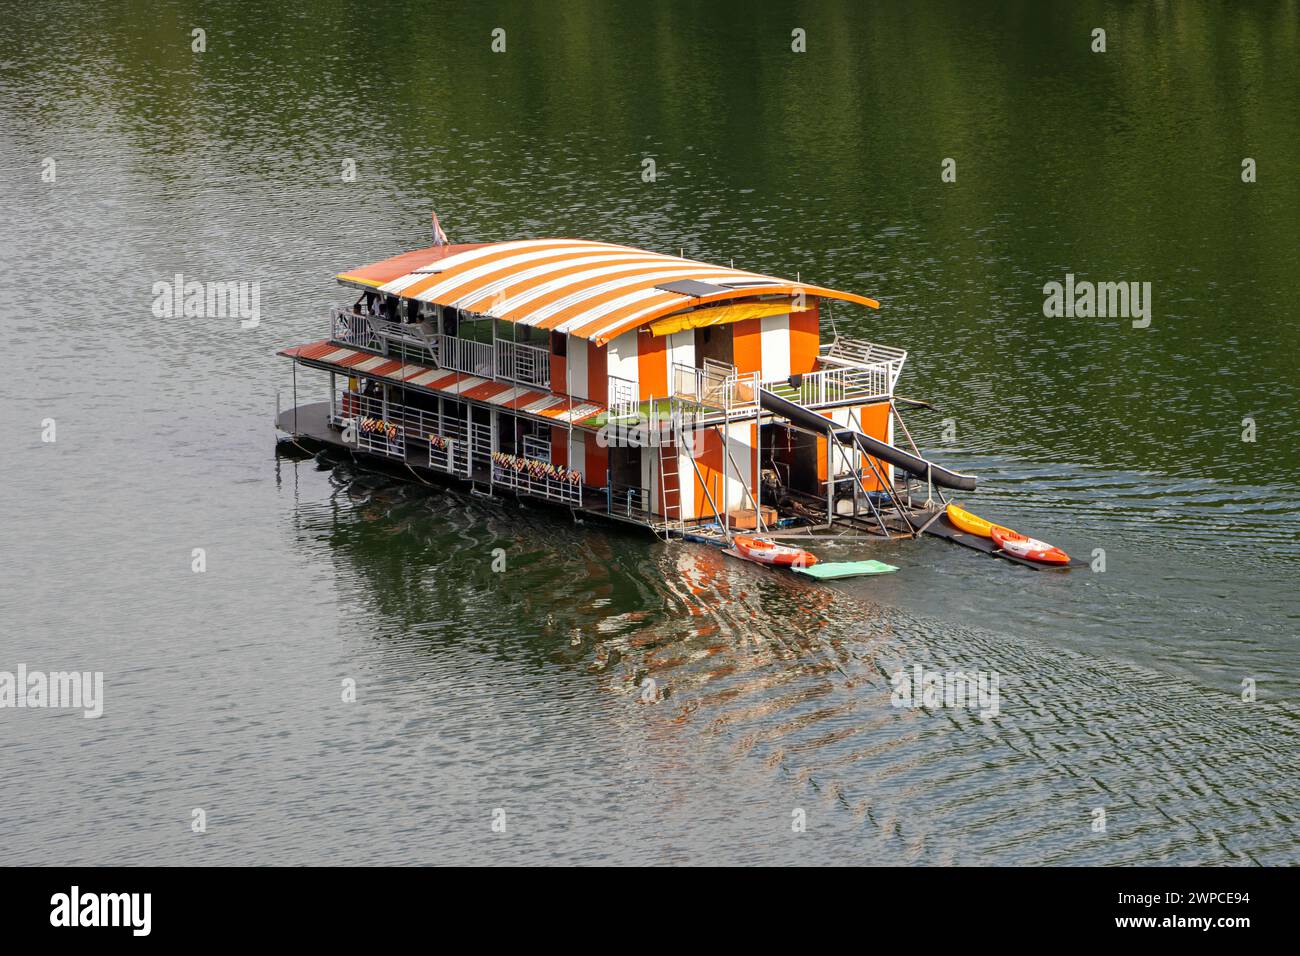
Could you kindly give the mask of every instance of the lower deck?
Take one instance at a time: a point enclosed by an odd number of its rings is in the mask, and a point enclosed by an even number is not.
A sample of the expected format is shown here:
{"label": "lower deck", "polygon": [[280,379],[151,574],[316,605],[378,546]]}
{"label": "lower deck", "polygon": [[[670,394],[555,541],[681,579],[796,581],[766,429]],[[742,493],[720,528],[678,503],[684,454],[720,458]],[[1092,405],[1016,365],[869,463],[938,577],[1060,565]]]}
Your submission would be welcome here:
{"label": "lower deck", "polygon": [[[647,528],[657,534],[722,545],[728,537],[716,518],[671,522],[651,512],[631,495],[616,496],[609,487],[594,487],[581,482],[560,484],[543,479],[522,481],[504,471],[489,455],[448,456],[443,462],[431,461],[429,450],[414,443],[398,448],[376,442],[367,447],[348,443],[327,402],[315,402],[279,412],[275,426],[304,451],[334,450],[399,472],[406,471],[419,480],[451,481],[488,495],[503,494],[548,502],[589,516]],[[837,500],[832,508],[818,495],[787,491],[776,502],[759,493],[762,508],[775,516],[764,530],[765,537],[809,544],[831,540],[842,543],[857,538],[914,538],[927,534],[1037,570],[1060,570],[1003,553],[988,539],[962,532],[946,519],[943,500],[916,500],[911,491],[924,490],[904,478],[886,495],[873,496],[862,501]],[[1068,567],[1086,566],[1087,562],[1073,559]]]}
{"label": "lower deck", "polygon": [[440,452],[416,441],[391,441],[381,434],[370,433],[352,442],[346,441],[345,429],[338,424],[329,401],[304,404],[279,412],[275,427],[308,452],[330,449],[408,471],[421,480],[435,479],[450,480],[489,494],[508,494],[540,500],[589,514],[641,525],[662,534],[666,524],[648,513],[634,494],[542,474],[521,473],[503,465],[493,452],[488,431],[465,435],[463,451],[453,446]]}

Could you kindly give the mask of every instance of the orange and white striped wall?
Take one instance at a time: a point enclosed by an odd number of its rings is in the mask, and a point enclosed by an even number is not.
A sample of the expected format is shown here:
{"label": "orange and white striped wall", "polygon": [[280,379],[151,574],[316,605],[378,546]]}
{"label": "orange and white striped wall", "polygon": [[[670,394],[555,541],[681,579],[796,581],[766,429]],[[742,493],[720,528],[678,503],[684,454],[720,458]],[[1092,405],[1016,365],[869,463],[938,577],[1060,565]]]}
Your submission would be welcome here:
{"label": "orange and white striped wall", "polygon": [[[697,435],[698,446],[680,449],[677,463],[680,515],[686,518],[714,517],[709,501],[711,495],[719,513],[751,510],[754,506],[750,493],[757,495],[759,470],[757,424],[750,422],[734,422],[725,426],[726,440],[723,435],[724,428],[702,430]],[[691,461],[691,453],[695,453],[694,468]]]}
{"label": "orange and white striped wall", "polygon": [[[641,400],[670,395],[674,390],[670,379],[674,365],[696,367],[694,328],[655,337],[645,328],[621,333],[603,347],[570,333],[564,340],[565,355],[552,355],[552,387],[576,397],[607,403],[608,375],[635,383]],[[757,489],[759,472],[757,426],[753,423],[734,423],[729,426],[730,459],[718,430],[701,433],[696,474],[684,449],[676,462],[679,490],[670,497],[685,518],[712,516],[705,487],[721,511],[752,508],[746,489]],[[733,363],[741,373],[756,372],[766,381],[814,371],[820,344],[816,299],[807,311],[750,319],[714,327],[715,332],[731,333]],[[580,469],[589,484],[603,484],[608,466],[608,449],[599,446],[595,434],[556,426],[552,433],[553,458]],[[823,413],[840,427],[857,427],[868,434],[893,443],[892,419],[887,402],[871,406],[831,410]],[[660,451],[652,447],[642,450],[642,481],[652,491],[652,509],[662,514],[659,487]],[[837,477],[849,473],[852,463],[851,455],[837,451],[829,459]],[[819,480],[826,481],[828,453],[825,438],[818,440]],[[875,463],[887,481],[893,476],[884,462]],[[864,483],[869,490],[878,484],[870,474]]]}
{"label": "orange and white striped wall", "polygon": [[[607,402],[607,376],[613,376],[637,384],[640,400],[670,395],[673,390],[670,378],[674,365],[696,366],[694,328],[661,336],[652,335],[647,326],[620,333],[603,348],[572,334],[566,340],[567,362],[563,376],[553,375],[553,382],[565,382],[569,395]],[[740,373],[758,372],[765,381],[813,371],[819,351],[818,310],[815,302],[804,312],[763,317],[713,327],[716,332],[733,335],[733,363]]]}

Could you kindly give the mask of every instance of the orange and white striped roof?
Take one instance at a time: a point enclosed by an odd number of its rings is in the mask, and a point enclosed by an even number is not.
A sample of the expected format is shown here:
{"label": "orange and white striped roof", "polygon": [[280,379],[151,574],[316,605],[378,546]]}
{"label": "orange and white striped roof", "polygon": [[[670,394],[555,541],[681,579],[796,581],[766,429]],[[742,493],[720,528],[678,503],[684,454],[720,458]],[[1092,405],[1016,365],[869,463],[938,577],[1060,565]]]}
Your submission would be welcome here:
{"label": "orange and white striped roof", "polygon": [[[674,313],[727,300],[765,295],[797,295],[850,301],[875,308],[879,302],[865,297],[752,272],[612,244],[572,239],[536,239],[420,250],[428,256],[412,253],[339,275],[337,279],[409,299],[438,304],[533,327],[572,334],[603,345],[621,333]],[[716,292],[699,288],[687,293],[657,287],[689,279],[716,287]]]}

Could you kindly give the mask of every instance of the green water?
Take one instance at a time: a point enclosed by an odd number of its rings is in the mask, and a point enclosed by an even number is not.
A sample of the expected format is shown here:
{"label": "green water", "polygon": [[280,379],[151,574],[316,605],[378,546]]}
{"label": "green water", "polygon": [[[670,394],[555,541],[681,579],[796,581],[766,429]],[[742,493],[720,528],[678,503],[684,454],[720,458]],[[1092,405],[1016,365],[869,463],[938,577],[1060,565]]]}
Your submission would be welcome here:
{"label": "green water", "polygon": [[[1,427],[0,665],[105,671],[104,718],[1,709],[0,771],[16,784],[0,813],[18,862],[543,862],[1296,863],[1300,656],[1296,301],[1300,301],[1300,7],[1297,3],[575,3],[429,4],[55,3],[34,18],[0,2],[0,297],[10,305]],[[934,459],[983,479],[969,507],[1087,557],[1103,548],[1106,570],[1039,575],[936,541],[841,545],[826,560],[886,560],[899,573],[824,584],[735,563],[712,551],[573,523],[568,515],[276,456],[271,417],[292,386],[275,349],[325,335],[335,272],[427,243],[431,207],[455,242],[569,235],[673,252],[874,295],[881,310],[834,309],[839,331],[910,350],[899,391],[940,408],[908,415],[914,437]],[[889,674],[916,665],[1000,673],[1000,715],[892,708]],[[262,321],[153,318],[151,286],[178,273],[198,280],[259,282]],[[1152,321],[1044,316],[1045,283],[1077,280],[1151,282]],[[324,383],[299,375],[300,399],[323,398]],[[188,828],[195,806],[213,822],[201,838]],[[511,819],[507,836],[489,830],[497,807]],[[1094,808],[1107,808],[1108,833],[1090,831]],[[794,809],[807,811],[808,832],[790,832]],[[193,28],[206,29],[207,52],[191,52]],[[192,549],[205,548],[207,572],[191,572]]]}

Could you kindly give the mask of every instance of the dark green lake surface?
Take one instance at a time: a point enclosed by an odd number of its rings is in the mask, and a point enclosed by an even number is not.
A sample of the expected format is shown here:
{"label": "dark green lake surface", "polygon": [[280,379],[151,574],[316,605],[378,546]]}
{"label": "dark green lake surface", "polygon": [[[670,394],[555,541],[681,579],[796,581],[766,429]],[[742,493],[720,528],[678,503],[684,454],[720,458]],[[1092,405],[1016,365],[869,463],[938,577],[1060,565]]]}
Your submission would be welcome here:
{"label": "dark green lake surface", "polygon": [[[0,2],[0,299],[7,307],[0,427],[0,669],[103,670],[105,714],[0,709],[0,820],[9,862],[324,863],[364,862],[1293,863],[1300,861],[1300,522],[1295,515],[1300,453],[1300,3],[552,3],[442,4],[43,3],[35,17]],[[878,296],[881,310],[835,309],[840,331],[911,350],[899,391],[942,409],[909,415],[916,441],[941,462],[982,476],[969,507],[1084,556],[1105,549],[1106,572],[1035,573],[934,540],[846,545],[823,556],[889,560],[900,573],[825,586],[734,563],[712,550],[572,523],[568,515],[275,456],[274,407],[290,402],[290,370],[275,348],[325,336],[334,272],[426,244],[431,206],[455,242],[570,235],[675,252]],[[910,666],[1000,674],[999,716],[892,708],[889,674]],[[260,282],[262,320],[154,318],[151,286],[179,273],[192,280]],[[1043,285],[1065,278],[1152,283],[1152,320],[1043,317]],[[324,398],[324,381],[298,376],[300,399]],[[207,53],[191,53],[192,28],[206,29]],[[208,833],[191,833],[192,809],[206,810]],[[1094,27],[1107,30],[1107,52],[1090,52]],[[192,549],[206,549],[207,572],[191,573]],[[648,676],[667,697],[639,703]],[[790,52],[793,29],[806,30],[807,53]],[[957,182],[940,182],[943,159],[956,159]]]}

